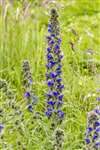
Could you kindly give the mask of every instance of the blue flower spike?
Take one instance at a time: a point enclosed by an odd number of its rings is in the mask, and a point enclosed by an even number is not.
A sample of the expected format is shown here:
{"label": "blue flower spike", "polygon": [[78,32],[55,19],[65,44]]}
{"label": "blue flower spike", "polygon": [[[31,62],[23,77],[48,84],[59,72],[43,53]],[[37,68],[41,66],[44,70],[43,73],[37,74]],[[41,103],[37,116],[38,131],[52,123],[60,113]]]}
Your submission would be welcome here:
{"label": "blue flower spike", "polygon": [[93,150],[100,148],[100,143],[99,145],[100,141],[100,114],[98,112],[100,111],[98,106],[97,108],[96,106],[96,109],[92,111],[89,112],[87,118],[87,122],[86,137],[85,141],[86,143],[86,149],[90,149],[90,147],[91,147],[95,148]]}
{"label": "blue flower spike", "polygon": [[[62,112],[61,107],[63,104],[63,99],[64,95],[62,94],[62,90],[64,87],[65,86],[61,83],[62,81],[61,75],[62,73],[62,65],[61,61],[63,57],[63,55],[61,55],[60,45],[62,41],[62,39],[60,37],[60,31],[58,18],[58,14],[56,10],[54,9],[52,9],[51,12],[51,17],[48,25],[48,29],[49,35],[47,36],[48,48],[47,46],[46,57],[47,61],[46,68],[46,79],[49,93],[46,95],[47,99],[47,108],[46,113],[45,113],[48,118],[51,118],[54,114],[54,117],[56,113],[57,118],[61,120],[64,116],[64,112]],[[48,108],[49,106],[49,110]],[[59,109],[60,107],[60,111]]]}

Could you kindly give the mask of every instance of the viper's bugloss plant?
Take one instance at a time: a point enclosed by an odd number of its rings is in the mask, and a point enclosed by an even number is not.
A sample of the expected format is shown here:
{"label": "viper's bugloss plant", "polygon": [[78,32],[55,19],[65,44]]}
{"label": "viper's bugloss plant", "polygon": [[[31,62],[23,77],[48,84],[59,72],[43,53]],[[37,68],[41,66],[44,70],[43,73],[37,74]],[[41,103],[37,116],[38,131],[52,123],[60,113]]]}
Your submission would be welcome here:
{"label": "viper's bugloss plant", "polygon": [[25,90],[24,96],[27,100],[27,107],[30,112],[33,112],[33,105],[35,105],[36,104],[38,99],[36,95],[34,95],[32,88],[33,83],[31,71],[29,61],[28,60],[24,60],[22,64],[22,68],[23,78],[23,82],[24,92]]}
{"label": "viper's bugloss plant", "polygon": [[30,88],[30,84],[31,85],[33,81],[32,80],[32,76],[30,68],[30,65],[28,60],[24,60],[22,64],[23,71],[22,69],[23,73],[23,86],[26,88]]}
{"label": "viper's bugloss plant", "polygon": [[60,46],[62,41],[60,37],[60,30],[58,18],[58,14],[56,10],[55,9],[51,9],[51,13],[50,16],[51,16],[49,21],[48,28],[49,35],[47,37],[48,46],[46,52],[47,63],[46,66],[47,71],[46,74],[46,80],[48,88],[48,93],[46,94],[47,98],[47,108],[46,113],[45,113],[48,118],[50,118],[53,116],[51,115],[56,115],[57,117],[58,118],[62,120],[64,116],[64,112],[61,109],[63,102],[63,97],[62,90],[64,87],[63,83],[62,85],[62,80],[61,76],[62,72],[62,65],[61,61],[63,57],[63,55],[61,51]]}
{"label": "viper's bugloss plant", "polygon": [[1,79],[0,82],[0,88],[7,97],[9,99],[15,99],[15,94],[14,93],[10,88],[6,80]]}
{"label": "viper's bugloss plant", "polygon": [[16,96],[15,91],[14,93],[13,88],[12,90],[6,80],[0,79],[0,90],[5,94],[7,101],[6,107],[8,103],[9,107],[12,106],[10,107],[14,107]]}
{"label": "viper's bugloss plant", "polygon": [[87,127],[85,135],[86,135],[85,141],[86,143],[86,150],[99,150],[100,148],[100,108],[99,105],[96,109],[88,113],[87,120]]}
{"label": "viper's bugloss plant", "polygon": [[63,145],[64,139],[64,131],[60,129],[56,129],[54,133],[54,141],[53,150],[61,150]]}

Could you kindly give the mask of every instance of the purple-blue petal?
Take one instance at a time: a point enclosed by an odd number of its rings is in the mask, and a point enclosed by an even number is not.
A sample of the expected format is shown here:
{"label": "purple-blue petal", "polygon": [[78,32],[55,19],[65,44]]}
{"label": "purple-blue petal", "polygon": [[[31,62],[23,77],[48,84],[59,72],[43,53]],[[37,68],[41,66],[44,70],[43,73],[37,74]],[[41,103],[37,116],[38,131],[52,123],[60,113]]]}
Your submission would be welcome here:
{"label": "purple-blue petal", "polygon": [[60,37],[58,40],[58,43],[61,43],[62,41],[62,39]]}
{"label": "purple-blue petal", "polygon": [[55,44],[55,41],[53,40],[48,43],[51,45]]}
{"label": "purple-blue petal", "polygon": [[54,82],[52,79],[51,81],[47,81],[49,82],[47,83],[49,87],[53,86]]}
{"label": "purple-blue petal", "polygon": [[62,74],[62,72],[60,71],[56,71],[56,75],[58,75],[58,76]]}
{"label": "purple-blue petal", "polygon": [[52,94],[46,94],[47,97],[50,98],[52,97]]}
{"label": "purple-blue petal", "polygon": [[57,45],[56,44],[55,49],[60,49],[60,47],[61,46]]}
{"label": "purple-blue petal", "polygon": [[63,89],[64,87],[63,83],[62,85],[58,85],[57,88],[59,89]]}
{"label": "purple-blue petal", "polygon": [[96,126],[100,126],[100,122],[97,122],[96,120],[95,125]]}
{"label": "purple-blue petal", "polygon": [[97,100],[100,101],[100,97],[97,97]]}
{"label": "purple-blue petal", "polygon": [[50,117],[52,113],[53,112],[47,111],[46,110],[45,115],[48,117]]}
{"label": "purple-blue petal", "polygon": [[61,101],[62,100],[64,95],[63,94],[59,96],[58,99]]}
{"label": "purple-blue petal", "polygon": [[47,31],[51,33],[53,31],[51,29],[47,29],[49,30]]}
{"label": "purple-blue petal", "polygon": [[65,56],[62,55],[60,55],[58,59],[60,60]]}
{"label": "purple-blue petal", "polygon": [[62,78],[59,78],[55,80],[58,82],[59,84],[62,80]]}
{"label": "purple-blue petal", "polygon": [[57,113],[58,113],[59,118],[63,118],[64,116],[64,112],[63,112],[60,110],[59,109]]}
{"label": "purple-blue petal", "polygon": [[57,70],[57,71],[61,69],[62,67],[63,66],[59,65],[56,70]]}
{"label": "purple-blue petal", "polygon": [[24,95],[24,97],[30,97],[30,92],[26,92]]}
{"label": "purple-blue petal", "polygon": [[51,71],[50,76],[51,78],[55,78],[56,76],[56,74],[52,72]]}
{"label": "purple-blue petal", "polygon": [[4,126],[3,124],[0,124],[0,132],[3,130]]}
{"label": "purple-blue petal", "polygon": [[28,107],[27,107],[30,112],[33,112],[33,109],[31,104],[29,104]]}
{"label": "purple-blue petal", "polygon": [[33,82],[31,78],[29,81],[30,84],[33,84]]}
{"label": "purple-blue petal", "polygon": [[54,52],[55,54],[59,54],[61,51],[59,49],[55,49]]}
{"label": "purple-blue petal", "polygon": [[100,147],[100,142],[96,142],[95,145],[97,148]]}
{"label": "purple-blue petal", "polygon": [[51,37],[56,37],[56,35],[55,34],[51,34]]}
{"label": "purple-blue petal", "polygon": [[98,129],[97,127],[95,131],[97,132],[100,132],[100,126]]}
{"label": "purple-blue petal", "polygon": [[52,101],[50,101],[46,102],[50,105],[54,105],[56,103]]}
{"label": "purple-blue petal", "polygon": [[99,109],[95,109],[94,112],[98,114],[99,116],[100,114],[100,110]]}
{"label": "purple-blue petal", "polygon": [[94,134],[93,137],[94,140],[98,138],[98,135],[96,134]]}
{"label": "purple-blue petal", "polygon": [[48,47],[47,50],[49,52],[53,49],[50,47]]}
{"label": "purple-blue petal", "polygon": [[52,59],[53,58],[52,54],[48,54],[47,56],[48,60]]}
{"label": "purple-blue petal", "polygon": [[88,145],[90,143],[90,139],[88,138],[86,138],[85,141]]}
{"label": "purple-blue petal", "polygon": [[53,26],[50,24],[48,24],[48,28],[51,28]]}
{"label": "purple-blue petal", "polygon": [[58,91],[54,91],[53,94],[54,96],[58,96],[59,92]]}

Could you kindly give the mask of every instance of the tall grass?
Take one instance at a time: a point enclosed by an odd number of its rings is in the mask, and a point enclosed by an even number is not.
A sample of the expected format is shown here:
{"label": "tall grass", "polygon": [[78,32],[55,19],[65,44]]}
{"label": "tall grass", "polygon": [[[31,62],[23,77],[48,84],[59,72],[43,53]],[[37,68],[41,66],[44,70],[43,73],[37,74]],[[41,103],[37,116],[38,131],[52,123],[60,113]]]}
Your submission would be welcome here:
{"label": "tall grass", "polygon": [[[7,80],[12,88],[16,89],[17,97],[16,104],[18,108],[20,104],[20,109],[24,117],[16,115],[12,117],[14,118],[9,120],[11,111],[6,114],[5,108],[3,114],[4,117],[0,117],[0,122],[6,122],[4,131],[0,137],[0,150],[17,150],[18,148],[21,150],[26,147],[26,150],[51,150],[51,145],[52,141],[51,136],[50,123],[47,118],[44,117],[43,120],[38,119],[34,121],[33,117],[34,115],[29,113],[25,108],[25,101],[23,98],[23,92],[21,78],[22,77],[21,70],[21,64],[23,60],[28,59],[30,62],[32,69],[33,83],[33,87],[35,91],[35,94],[39,97],[39,101],[35,110],[40,112],[44,115],[45,103],[45,94],[47,88],[45,84],[45,59],[46,41],[45,37],[47,32],[48,16],[49,10],[51,7],[56,5],[60,16],[61,31],[62,43],[61,47],[64,53],[63,66],[63,81],[65,86],[64,93],[64,107],[65,117],[62,126],[65,135],[64,144],[63,150],[83,150],[85,146],[84,143],[84,133],[86,126],[86,118],[87,112],[92,110],[95,106],[99,104],[96,100],[97,93],[95,89],[100,88],[100,78],[97,78],[100,73],[100,42],[99,38],[100,34],[100,25],[99,21],[100,17],[100,2],[97,0],[93,1],[87,0],[72,0],[74,1],[66,0],[60,0],[55,4],[50,4],[42,5],[40,0],[38,3],[30,2],[30,6],[28,11],[29,15],[25,17],[24,14],[23,3],[17,1],[11,6],[8,1],[4,7],[0,5],[0,73],[0,78]],[[3,108],[4,107],[5,97],[1,91],[0,96],[0,107]],[[92,60],[92,65],[95,65],[95,71],[92,71],[88,64],[88,60]],[[90,48],[93,52],[93,55],[87,53]],[[74,46],[74,51],[72,48],[70,42],[72,42]],[[16,120],[19,120],[17,126],[16,124]],[[22,123],[22,119],[24,120]]]}

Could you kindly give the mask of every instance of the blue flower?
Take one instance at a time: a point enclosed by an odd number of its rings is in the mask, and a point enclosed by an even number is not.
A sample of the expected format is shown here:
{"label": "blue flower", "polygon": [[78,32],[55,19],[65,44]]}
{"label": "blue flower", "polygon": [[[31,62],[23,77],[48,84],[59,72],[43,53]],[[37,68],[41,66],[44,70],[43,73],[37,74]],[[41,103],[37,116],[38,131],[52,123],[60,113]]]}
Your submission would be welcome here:
{"label": "blue flower", "polygon": [[31,78],[29,81],[30,84],[33,84],[33,82]]}
{"label": "blue flower", "polygon": [[50,24],[48,24],[48,28],[51,28],[53,26]]}
{"label": "blue flower", "polygon": [[100,122],[95,122],[95,126],[100,126]]}
{"label": "blue flower", "polygon": [[52,61],[51,61],[45,66],[49,69],[51,69],[54,65],[55,67],[56,62]]}
{"label": "blue flower", "polygon": [[88,138],[85,139],[85,140],[88,145],[90,143],[90,139]]}
{"label": "blue flower", "polygon": [[62,68],[62,65],[59,65],[56,70],[58,71],[59,70]]}
{"label": "blue flower", "polygon": [[58,41],[58,43],[61,43],[62,41],[63,40],[59,38]]}
{"label": "blue flower", "polygon": [[30,97],[30,92],[27,92],[23,95],[26,97]]}
{"label": "blue flower", "polygon": [[48,43],[51,45],[55,44],[55,41],[53,40]]}
{"label": "blue flower", "polygon": [[55,61],[50,61],[50,62],[53,66],[57,63]]}
{"label": "blue flower", "polygon": [[96,134],[94,134],[93,137],[94,140],[98,138],[98,135]]}
{"label": "blue flower", "polygon": [[97,97],[97,100],[100,101],[100,97]]}
{"label": "blue flower", "polygon": [[30,112],[33,112],[33,109],[31,104],[30,103],[27,107]]}
{"label": "blue flower", "polygon": [[56,75],[58,76],[62,74],[62,72],[60,71],[56,71]]}
{"label": "blue flower", "polygon": [[53,94],[54,96],[58,96],[59,92],[58,91],[54,91]]}
{"label": "blue flower", "polygon": [[58,59],[61,60],[63,57],[63,55],[60,55]]}
{"label": "blue flower", "polygon": [[100,110],[96,109],[93,111],[98,114],[99,116],[100,114]]}
{"label": "blue flower", "polygon": [[52,113],[53,112],[47,111],[45,113],[47,117],[50,117]]}
{"label": "blue flower", "polygon": [[52,114],[52,108],[48,108],[46,112],[45,113],[47,117],[50,117]]}
{"label": "blue flower", "polygon": [[52,59],[53,58],[52,54],[48,54],[47,56],[48,60]]}
{"label": "blue flower", "polygon": [[55,78],[56,76],[56,74],[52,72],[51,71],[50,76],[51,78]]}
{"label": "blue flower", "polygon": [[100,127],[95,130],[96,132],[100,132]]}
{"label": "blue flower", "polygon": [[64,96],[63,94],[58,97],[58,98],[61,102]]}
{"label": "blue flower", "polygon": [[59,54],[61,51],[59,49],[55,49],[54,52],[55,54]]}
{"label": "blue flower", "polygon": [[52,50],[51,47],[48,47],[47,50],[49,52]]}
{"label": "blue flower", "polygon": [[61,110],[57,110],[59,111],[57,112],[59,117],[62,118],[64,117],[64,112],[61,111]]}
{"label": "blue flower", "polygon": [[58,82],[59,84],[62,80],[62,78],[59,78],[55,80]]}
{"label": "blue flower", "polygon": [[50,111],[54,110],[51,108],[46,109],[49,111]]}
{"label": "blue flower", "polygon": [[50,105],[54,105],[56,103],[52,101],[50,101],[46,102]]}
{"label": "blue flower", "polygon": [[45,66],[49,69],[53,67],[53,64],[50,62]]}
{"label": "blue flower", "polygon": [[55,34],[51,34],[51,37],[56,37],[56,35]]}
{"label": "blue flower", "polygon": [[92,131],[94,130],[92,129],[94,128],[90,127],[87,129],[89,133]]}
{"label": "blue flower", "polygon": [[47,29],[49,30],[47,31],[51,33],[53,31],[51,29]]}
{"label": "blue flower", "polygon": [[62,85],[58,85],[57,88],[59,89],[63,89],[64,87],[63,83]]}
{"label": "blue flower", "polygon": [[57,45],[56,44],[55,49],[60,49],[60,47],[61,46]]}
{"label": "blue flower", "polygon": [[52,96],[52,94],[46,94],[48,98],[51,98]]}
{"label": "blue flower", "polygon": [[100,146],[100,142],[96,142],[95,145],[97,148]]}
{"label": "blue flower", "polygon": [[47,83],[49,87],[53,86],[54,82],[54,80],[50,80],[52,81],[48,81],[48,83]]}

